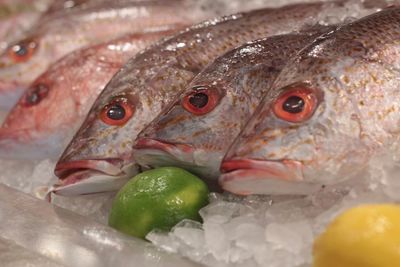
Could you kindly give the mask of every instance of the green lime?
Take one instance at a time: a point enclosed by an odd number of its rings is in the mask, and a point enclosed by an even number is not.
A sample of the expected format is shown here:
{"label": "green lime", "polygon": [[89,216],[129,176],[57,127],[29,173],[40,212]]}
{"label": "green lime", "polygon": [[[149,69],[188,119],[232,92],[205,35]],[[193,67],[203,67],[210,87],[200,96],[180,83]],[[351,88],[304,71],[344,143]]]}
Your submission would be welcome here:
{"label": "green lime", "polygon": [[201,220],[198,211],[208,203],[208,189],[204,182],[192,174],[182,169],[174,167],[164,167],[147,171],[137,175],[126,184],[118,193],[113,202],[109,218],[109,225],[124,233],[138,237],[144,238],[148,232],[154,229],[159,229],[167,231],[183,219]]}

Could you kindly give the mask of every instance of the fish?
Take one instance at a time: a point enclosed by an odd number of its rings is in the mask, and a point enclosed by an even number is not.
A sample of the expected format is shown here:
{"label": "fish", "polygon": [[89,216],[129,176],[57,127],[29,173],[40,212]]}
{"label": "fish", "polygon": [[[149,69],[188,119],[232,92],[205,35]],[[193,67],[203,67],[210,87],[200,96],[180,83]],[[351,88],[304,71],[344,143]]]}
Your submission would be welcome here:
{"label": "fish", "polygon": [[400,68],[400,6],[385,9],[379,12],[340,27],[302,50],[281,72],[271,88],[266,94],[261,104],[242,132],[229,149],[221,165],[222,174],[219,181],[224,190],[240,195],[257,194],[291,194],[306,195],[349,179],[359,177],[368,166],[368,162],[376,155],[387,150],[387,145],[393,146],[399,138]]}
{"label": "fish", "polygon": [[68,53],[80,48],[90,45],[112,40],[125,34],[167,30],[178,24],[189,25],[207,18],[213,14],[213,10],[208,10],[192,1],[169,1],[167,6],[163,0],[147,1],[139,1],[115,1],[93,6],[89,5],[82,8],[78,7],[62,13],[57,16],[50,16],[39,23],[22,39],[10,45],[0,56],[0,108],[9,109],[31,82],[47,69],[49,65]]}
{"label": "fish", "polygon": [[280,71],[291,57],[299,50],[325,32],[335,28],[318,26],[314,29],[297,33],[278,35],[251,42],[234,49],[219,57],[211,64],[198,74],[173,102],[169,107],[164,109],[139,135],[133,147],[136,162],[141,165],[149,167],[172,166],[182,167],[209,180],[217,180],[220,174],[219,167],[223,157],[234,139],[239,133],[250,117]]}
{"label": "fish", "polygon": [[[350,10],[342,3],[332,2],[327,3],[297,4],[274,9],[263,9],[232,15],[210,20],[191,27],[177,35],[151,47],[145,51],[140,53],[126,63],[109,82],[92,107],[86,119],[60,158],[55,167],[55,173],[59,181],[50,192],[66,195],[85,194],[116,190],[129,179],[139,171],[133,152],[133,145],[138,133],[181,91],[204,67],[218,56],[248,41],[278,34],[284,34],[303,27],[308,24],[314,24],[321,21],[325,18],[330,17],[333,11],[342,13]],[[362,12],[374,12],[364,8]]]}
{"label": "fish", "polygon": [[171,35],[179,29],[183,28],[183,25],[177,25],[176,29],[154,32],[129,34],[115,40],[74,51],[51,65],[47,71],[40,75],[24,93],[7,116],[0,130],[0,157],[9,159],[14,158],[20,159],[57,158],[70,140],[75,132],[82,122],[96,98],[107,83],[129,58],[153,43],[164,37]]}
{"label": "fish", "polygon": [[19,39],[23,38],[24,34],[34,27],[37,23],[41,23],[51,16],[56,16],[71,9],[81,6],[91,4],[93,7],[93,4],[113,0],[32,0],[2,0],[0,3],[0,52],[3,52],[10,44]]}
{"label": "fish", "polygon": [[16,40],[22,36],[24,32],[33,26],[35,22],[39,19],[48,6],[53,2],[49,0],[40,0],[36,1],[30,0],[18,0],[12,1],[8,0],[6,1],[0,1],[0,53],[7,47],[9,43]]}

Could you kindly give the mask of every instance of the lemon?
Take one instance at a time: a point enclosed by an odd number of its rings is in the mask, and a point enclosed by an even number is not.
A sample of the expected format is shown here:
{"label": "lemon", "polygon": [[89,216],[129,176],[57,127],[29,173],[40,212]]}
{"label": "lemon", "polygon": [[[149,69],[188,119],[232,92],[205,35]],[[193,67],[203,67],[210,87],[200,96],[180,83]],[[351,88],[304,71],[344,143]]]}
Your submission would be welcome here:
{"label": "lemon", "polygon": [[340,215],[331,223],[323,234],[316,239],[313,252],[314,256],[314,263],[313,267],[391,267],[400,266],[400,206],[387,204],[380,205],[367,205],[353,208]]}
{"label": "lemon", "polygon": [[174,167],[163,167],[157,169],[149,170],[137,175],[126,184],[117,194],[113,202],[109,218],[109,225],[124,233],[138,237],[144,238],[148,232],[154,229],[168,230],[183,219],[201,220],[198,210],[208,203],[208,189],[204,182],[192,174],[182,169]]}

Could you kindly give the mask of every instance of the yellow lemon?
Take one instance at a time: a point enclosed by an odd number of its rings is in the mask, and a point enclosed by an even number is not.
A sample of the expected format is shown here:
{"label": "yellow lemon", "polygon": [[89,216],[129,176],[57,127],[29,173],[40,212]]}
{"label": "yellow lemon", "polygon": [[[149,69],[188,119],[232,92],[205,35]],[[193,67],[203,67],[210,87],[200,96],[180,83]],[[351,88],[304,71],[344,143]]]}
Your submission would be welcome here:
{"label": "yellow lemon", "polygon": [[388,204],[380,205],[366,205],[350,209],[337,217],[327,228],[325,232],[315,240],[313,251],[314,261],[313,267],[395,267],[400,266],[400,206]]}

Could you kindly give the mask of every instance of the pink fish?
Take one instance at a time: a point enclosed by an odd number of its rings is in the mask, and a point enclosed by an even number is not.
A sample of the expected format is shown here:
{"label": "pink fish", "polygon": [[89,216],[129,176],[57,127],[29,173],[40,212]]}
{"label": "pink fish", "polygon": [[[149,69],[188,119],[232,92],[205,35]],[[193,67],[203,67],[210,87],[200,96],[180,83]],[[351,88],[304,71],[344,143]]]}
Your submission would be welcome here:
{"label": "pink fish", "polygon": [[[342,3],[315,3],[293,5],[275,9],[263,9],[208,21],[192,27],[183,32],[160,43],[131,59],[111,80],[94,104],[85,121],[61,157],[56,167],[55,172],[60,179],[54,191],[61,194],[85,194],[117,189],[138,171],[132,146],[138,134],[175,97],[177,93],[184,89],[197,73],[218,56],[248,41],[273,35],[286,33],[300,29],[307,25],[316,23],[335,14],[340,14],[339,22],[346,13],[353,15],[355,11],[351,11]],[[374,11],[360,6],[359,11],[366,13]]]}
{"label": "pink fish", "polygon": [[219,175],[219,167],[223,157],[233,140],[238,135],[273,82],[276,77],[289,59],[299,50],[326,31],[334,28],[328,27],[318,27],[318,29],[307,32],[275,36],[255,41],[241,46],[218,58],[204,70],[196,76],[180,96],[174,100],[174,104],[163,110],[140,134],[136,142],[134,153],[136,161],[141,165],[154,167],[174,165],[182,167],[202,176],[209,180],[216,180]]}
{"label": "pink fish", "polygon": [[6,108],[13,104],[25,88],[54,62],[71,51],[90,45],[111,40],[129,33],[138,32],[136,33],[164,30],[175,27],[176,23],[188,25],[213,15],[212,10],[204,9],[193,1],[168,1],[168,6],[161,0],[157,1],[119,1],[109,2],[99,5],[76,8],[56,16],[50,16],[35,26],[23,40],[13,43],[0,57],[0,107]]}
{"label": "pink fish", "polygon": [[400,72],[400,7],[387,9],[341,27],[301,51],[292,62],[284,68],[256,113],[246,126],[244,131],[229,150],[222,164],[223,175],[219,179],[224,190],[239,194],[307,194],[323,187],[357,176],[363,172],[374,155],[387,150],[388,145],[397,149],[400,129]]}
{"label": "pink fish", "polygon": [[159,39],[174,32],[174,30],[128,35],[112,41],[75,51],[69,54],[50,66],[48,70],[37,78],[23,95],[8,115],[0,130],[0,156],[8,158],[34,158],[56,156],[60,153],[72,136],[74,132],[83,120],[97,96],[115,73],[127,60],[138,52]]}

